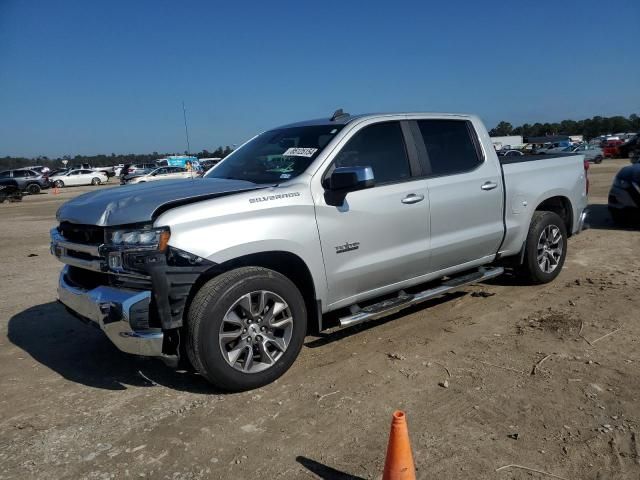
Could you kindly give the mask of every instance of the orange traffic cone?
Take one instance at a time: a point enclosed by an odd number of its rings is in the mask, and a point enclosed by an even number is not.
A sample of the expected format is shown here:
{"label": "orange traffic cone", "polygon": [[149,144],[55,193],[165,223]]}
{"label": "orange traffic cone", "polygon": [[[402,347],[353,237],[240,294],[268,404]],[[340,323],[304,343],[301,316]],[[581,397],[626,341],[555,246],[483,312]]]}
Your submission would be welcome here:
{"label": "orange traffic cone", "polygon": [[395,411],[393,415],[383,475],[383,480],[416,480],[415,470],[405,414],[403,411]]}

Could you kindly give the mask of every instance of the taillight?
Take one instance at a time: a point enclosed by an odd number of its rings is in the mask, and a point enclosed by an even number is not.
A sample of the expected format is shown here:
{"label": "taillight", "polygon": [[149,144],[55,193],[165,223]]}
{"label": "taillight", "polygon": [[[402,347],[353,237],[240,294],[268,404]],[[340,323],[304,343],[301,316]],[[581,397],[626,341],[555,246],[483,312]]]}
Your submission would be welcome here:
{"label": "taillight", "polygon": [[589,161],[585,159],[583,163],[584,167],[586,184],[586,192],[585,192],[588,196],[589,190],[589,182],[588,171],[590,167],[590,165]]}

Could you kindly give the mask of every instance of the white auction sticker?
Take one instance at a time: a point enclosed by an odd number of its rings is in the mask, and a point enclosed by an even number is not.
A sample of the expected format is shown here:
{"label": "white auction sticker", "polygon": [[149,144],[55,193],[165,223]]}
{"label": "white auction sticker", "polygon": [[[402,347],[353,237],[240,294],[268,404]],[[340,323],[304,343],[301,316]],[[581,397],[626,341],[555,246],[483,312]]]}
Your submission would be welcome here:
{"label": "white auction sticker", "polygon": [[318,148],[299,148],[293,147],[288,149],[281,155],[286,156],[294,156],[307,157],[311,157],[317,152]]}

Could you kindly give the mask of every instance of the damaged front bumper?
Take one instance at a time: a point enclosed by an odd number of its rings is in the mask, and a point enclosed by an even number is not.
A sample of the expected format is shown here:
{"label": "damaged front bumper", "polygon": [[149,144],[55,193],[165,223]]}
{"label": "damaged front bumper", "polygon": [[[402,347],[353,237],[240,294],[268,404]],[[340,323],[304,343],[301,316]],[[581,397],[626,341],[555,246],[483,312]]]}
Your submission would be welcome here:
{"label": "damaged front bumper", "polygon": [[183,325],[183,316],[191,290],[198,277],[213,266],[212,262],[172,247],[164,250],[116,247],[107,243],[86,243],[69,240],[56,229],[51,230],[51,250],[55,257],[65,264],[59,278],[58,299],[74,315],[99,327],[118,348],[124,352],[143,356],[162,357],[168,364],[174,364],[179,357],[180,329]]}
{"label": "damaged front bumper", "polygon": [[59,279],[58,292],[59,301],[63,304],[75,315],[92,322],[102,330],[118,349],[127,353],[145,356],[161,357],[163,352],[163,339],[164,335],[161,329],[150,328],[144,329],[135,329],[131,326],[140,323],[148,323],[149,310],[151,298],[151,291],[130,291],[102,285],[92,289],[84,289],[71,283],[67,277],[69,266],[64,266]]}

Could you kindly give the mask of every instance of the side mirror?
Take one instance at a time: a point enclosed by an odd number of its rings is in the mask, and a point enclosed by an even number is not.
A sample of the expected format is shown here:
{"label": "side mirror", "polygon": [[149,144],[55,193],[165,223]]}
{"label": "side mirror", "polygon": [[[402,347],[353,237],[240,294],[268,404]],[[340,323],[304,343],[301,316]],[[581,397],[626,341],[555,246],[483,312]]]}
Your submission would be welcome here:
{"label": "side mirror", "polygon": [[324,197],[327,204],[333,206],[339,206],[343,204],[346,196],[349,192],[375,187],[375,181],[373,171],[371,167],[357,166],[355,167],[339,167],[334,170],[330,177],[326,180],[324,185],[326,189]]}
{"label": "side mirror", "polygon": [[328,180],[328,190],[335,191],[335,192],[342,191],[346,192],[360,190],[375,186],[375,182],[372,167],[357,166],[355,167],[340,167],[335,169]]}

